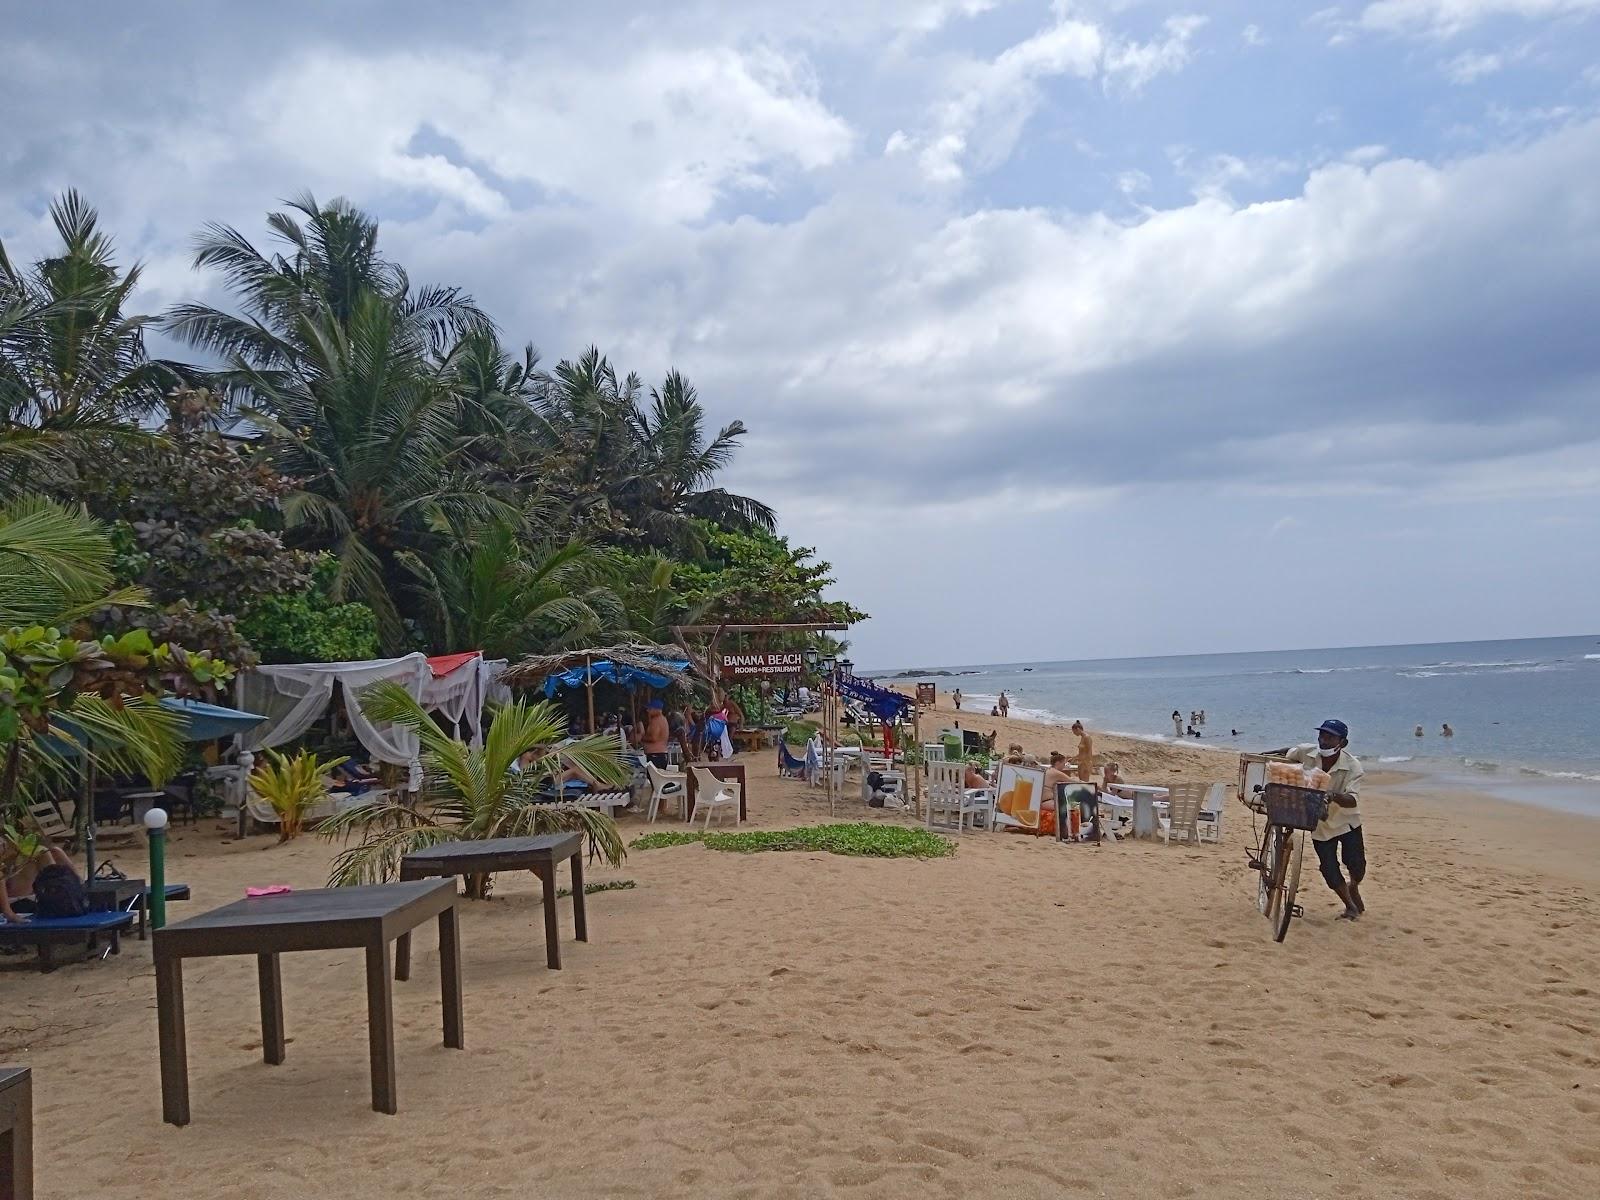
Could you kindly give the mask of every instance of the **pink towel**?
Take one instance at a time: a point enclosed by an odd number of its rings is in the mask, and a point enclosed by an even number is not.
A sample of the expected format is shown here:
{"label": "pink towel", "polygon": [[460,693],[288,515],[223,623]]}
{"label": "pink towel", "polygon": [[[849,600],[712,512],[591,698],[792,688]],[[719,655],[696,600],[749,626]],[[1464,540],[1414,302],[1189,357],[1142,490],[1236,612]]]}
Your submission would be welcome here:
{"label": "pink towel", "polygon": [[246,887],[246,897],[262,897],[289,893],[291,889],[289,885],[278,884],[261,887]]}

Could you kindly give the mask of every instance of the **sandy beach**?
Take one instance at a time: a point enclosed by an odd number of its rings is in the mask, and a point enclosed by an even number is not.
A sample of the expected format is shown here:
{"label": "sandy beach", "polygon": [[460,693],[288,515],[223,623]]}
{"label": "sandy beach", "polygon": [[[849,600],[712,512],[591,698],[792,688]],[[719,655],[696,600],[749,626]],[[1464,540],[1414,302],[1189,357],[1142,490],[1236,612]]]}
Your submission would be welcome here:
{"label": "sandy beach", "polygon": [[[564,942],[565,970],[544,970],[536,882],[502,876],[491,901],[463,905],[467,1050],[441,1047],[434,936],[419,934],[413,980],[396,986],[400,1114],[370,1111],[361,961],[354,952],[285,955],[288,1062],[262,1065],[253,962],[203,959],[186,967],[193,1125],[179,1130],[161,1123],[149,944],[130,939],[119,957],[36,975],[27,959],[1,960],[0,1060],[35,1069],[39,1197],[132,1200],[166,1192],[207,1198],[499,1196],[998,1197],[1573,1197],[1600,1194],[1600,939],[1594,938],[1600,823],[1466,796],[1409,796],[1403,776],[1371,775],[1364,800],[1371,865],[1367,919],[1336,924],[1337,903],[1309,869],[1305,917],[1278,946],[1255,911],[1242,849],[1249,814],[1231,804],[1221,847],[1073,846],[1009,835],[967,834],[954,858],[928,862],[859,860],[821,854],[728,855],[696,846],[632,852],[621,868],[591,877],[634,879],[637,888],[590,896],[590,943]],[[248,884],[320,885],[333,848],[311,836],[281,847],[269,836],[234,843],[215,822],[175,831],[171,874],[196,889],[173,919],[236,899]],[[755,828],[826,820],[824,793],[777,777],[770,755],[747,756]],[[1100,739],[1131,779],[1232,778],[1231,760],[1209,751]],[[1035,750],[1070,747],[1064,730],[985,718],[976,723]],[[846,801],[842,819],[911,820]],[[646,826],[624,815],[629,840]]]}

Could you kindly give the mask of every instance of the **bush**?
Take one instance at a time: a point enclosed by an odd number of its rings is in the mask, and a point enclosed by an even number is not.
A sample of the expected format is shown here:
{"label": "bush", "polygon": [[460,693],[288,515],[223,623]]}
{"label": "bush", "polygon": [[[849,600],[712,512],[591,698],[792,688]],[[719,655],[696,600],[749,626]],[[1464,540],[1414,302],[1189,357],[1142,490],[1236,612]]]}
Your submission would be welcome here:
{"label": "bush", "polygon": [[264,663],[352,661],[377,657],[380,645],[376,617],[370,608],[360,603],[335,603],[331,598],[332,577],[336,567],[331,557],[324,557],[314,570],[312,586],[307,590],[261,598],[238,623],[239,632],[248,639]]}

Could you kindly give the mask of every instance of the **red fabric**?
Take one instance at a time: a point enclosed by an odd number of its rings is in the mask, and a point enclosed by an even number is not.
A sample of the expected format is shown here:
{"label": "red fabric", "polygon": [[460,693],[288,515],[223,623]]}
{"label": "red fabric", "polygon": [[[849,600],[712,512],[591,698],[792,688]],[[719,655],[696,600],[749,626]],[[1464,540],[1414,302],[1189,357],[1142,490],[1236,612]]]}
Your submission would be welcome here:
{"label": "red fabric", "polygon": [[471,651],[462,653],[429,657],[427,663],[434,678],[438,678],[451,674],[464,665],[481,657],[481,651]]}

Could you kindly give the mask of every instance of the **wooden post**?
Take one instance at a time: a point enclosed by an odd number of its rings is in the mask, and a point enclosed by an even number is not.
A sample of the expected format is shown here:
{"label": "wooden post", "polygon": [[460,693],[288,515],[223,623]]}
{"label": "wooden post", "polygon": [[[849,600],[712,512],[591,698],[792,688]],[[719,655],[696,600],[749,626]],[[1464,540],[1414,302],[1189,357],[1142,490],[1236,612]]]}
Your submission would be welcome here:
{"label": "wooden post", "polygon": [[590,657],[587,653],[585,657],[588,724],[588,734],[592,737],[596,732],[596,722],[594,704],[592,668]]}

